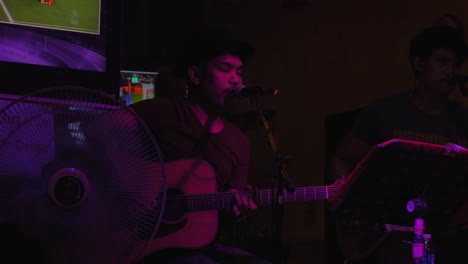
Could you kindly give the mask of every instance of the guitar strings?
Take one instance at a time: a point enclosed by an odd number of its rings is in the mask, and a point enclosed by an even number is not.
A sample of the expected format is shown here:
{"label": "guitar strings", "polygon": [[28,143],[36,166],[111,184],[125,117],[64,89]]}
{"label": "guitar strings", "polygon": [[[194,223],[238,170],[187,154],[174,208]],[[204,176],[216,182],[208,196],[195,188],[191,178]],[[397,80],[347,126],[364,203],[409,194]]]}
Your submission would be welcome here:
{"label": "guitar strings", "polygon": [[[182,205],[190,203],[192,205],[200,206],[218,204],[227,202],[230,203],[234,201],[235,192],[219,192],[215,193],[185,194],[169,195],[166,199],[166,204],[168,201],[172,205]],[[330,186],[327,190],[323,190],[323,187],[307,187],[297,188],[301,191],[296,190],[294,193],[290,193],[283,189],[283,200],[287,202],[296,200],[301,201],[324,199],[328,199],[339,190],[340,187]],[[272,190],[259,190],[255,191],[242,191],[238,193],[253,199],[254,198],[257,203],[263,201],[271,202],[272,194]],[[273,194],[277,194],[276,190]],[[253,194],[256,192],[256,195]]]}

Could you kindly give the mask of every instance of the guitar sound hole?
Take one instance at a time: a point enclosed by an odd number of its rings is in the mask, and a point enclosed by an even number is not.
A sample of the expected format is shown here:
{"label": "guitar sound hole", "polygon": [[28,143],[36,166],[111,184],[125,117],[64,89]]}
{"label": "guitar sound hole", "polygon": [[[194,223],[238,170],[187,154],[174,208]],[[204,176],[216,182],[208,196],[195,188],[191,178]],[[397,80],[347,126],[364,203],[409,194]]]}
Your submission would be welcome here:
{"label": "guitar sound hole", "polygon": [[184,219],[184,215],[187,210],[187,199],[184,194],[184,193],[177,189],[168,189],[167,193],[166,206],[163,218],[166,223],[176,223]]}

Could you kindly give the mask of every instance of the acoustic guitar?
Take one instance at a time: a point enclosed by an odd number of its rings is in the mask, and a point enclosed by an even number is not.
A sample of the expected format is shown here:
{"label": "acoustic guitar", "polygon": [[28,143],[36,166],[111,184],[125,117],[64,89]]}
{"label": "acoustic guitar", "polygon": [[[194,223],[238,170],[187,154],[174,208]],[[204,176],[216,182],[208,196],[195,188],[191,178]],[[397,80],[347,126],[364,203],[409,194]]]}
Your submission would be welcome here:
{"label": "acoustic guitar", "polygon": [[[193,158],[189,158],[165,163],[167,190],[166,202],[161,223],[153,239],[149,242],[143,238],[141,246],[146,246],[141,255],[143,257],[149,254],[165,248],[182,248],[191,249],[204,247],[215,239],[218,228],[218,210],[230,210],[235,203],[234,193],[228,192],[217,192],[217,188],[215,174],[211,166],[204,160]],[[282,203],[289,203],[327,199],[335,194],[341,185],[341,179],[330,186],[296,187],[294,193],[289,193],[284,189]],[[271,205],[274,194],[272,188],[239,192],[245,196],[252,199],[258,206]]]}

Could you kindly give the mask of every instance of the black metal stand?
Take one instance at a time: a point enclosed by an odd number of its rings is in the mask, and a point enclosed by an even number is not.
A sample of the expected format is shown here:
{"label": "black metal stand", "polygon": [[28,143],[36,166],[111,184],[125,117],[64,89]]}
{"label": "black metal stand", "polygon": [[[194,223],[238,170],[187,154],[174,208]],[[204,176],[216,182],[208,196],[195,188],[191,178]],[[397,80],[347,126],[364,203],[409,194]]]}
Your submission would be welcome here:
{"label": "black metal stand", "polygon": [[255,106],[257,111],[258,117],[264,126],[269,145],[274,155],[272,166],[272,195],[272,217],[273,247],[272,252],[274,252],[273,263],[287,263],[287,248],[282,239],[283,223],[282,223],[284,212],[284,206],[283,202],[284,190],[291,193],[294,192],[294,186],[293,184],[287,175],[286,170],[288,159],[287,157],[280,154],[273,136],[271,127],[260,105],[258,95],[254,95],[250,97],[252,102]]}

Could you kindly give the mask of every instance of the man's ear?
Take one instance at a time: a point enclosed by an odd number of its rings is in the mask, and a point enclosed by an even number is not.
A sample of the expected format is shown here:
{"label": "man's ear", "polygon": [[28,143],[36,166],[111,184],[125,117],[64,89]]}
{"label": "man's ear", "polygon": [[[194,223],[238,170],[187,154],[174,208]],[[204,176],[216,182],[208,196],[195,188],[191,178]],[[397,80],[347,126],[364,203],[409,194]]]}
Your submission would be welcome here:
{"label": "man's ear", "polygon": [[191,82],[195,85],[199,85],[200,83],[200,71],[198,67],[194,66],[190,66],[187,71],[188,71],[188,76]]}
{"label": "man's ear", "polygon": [[423,59],[419,57],[415,57],[413,61],[414,66],[415,70],[419,73],[423,71],[423,68],[425,63]]}

